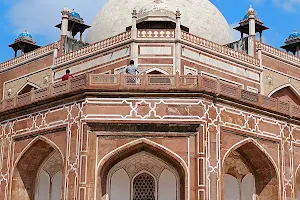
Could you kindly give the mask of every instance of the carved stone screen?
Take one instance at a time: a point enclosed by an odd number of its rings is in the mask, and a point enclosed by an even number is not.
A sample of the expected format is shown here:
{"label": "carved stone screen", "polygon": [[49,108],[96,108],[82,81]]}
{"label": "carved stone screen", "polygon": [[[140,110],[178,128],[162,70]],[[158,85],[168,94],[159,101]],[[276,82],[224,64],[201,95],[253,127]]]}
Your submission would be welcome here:
{"label": "carved stone screen", "polygon": [[150,175],[146,173],[142,173],[135,178],[133,184],[133,200],[155,200],[155,183],[154,178]]}

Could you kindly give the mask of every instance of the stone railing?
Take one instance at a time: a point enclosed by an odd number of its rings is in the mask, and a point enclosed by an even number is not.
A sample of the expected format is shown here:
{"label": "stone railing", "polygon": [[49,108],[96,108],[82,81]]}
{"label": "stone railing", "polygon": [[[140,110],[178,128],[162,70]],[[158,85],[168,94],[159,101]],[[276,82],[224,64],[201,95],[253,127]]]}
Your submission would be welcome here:
{"label": "stone railing", "polygon": [[108,47],[113,46],[117,44],[125,41],[130,39],[131,37],[131,33],[129,32],[124,32],[120,34],[112,37],[95,43],[77,50],[73,52],[69,53],[55,59],[54,64],[60,64],[64,62],[72,60],[98,51]]}
{"label": "stone railing", "polygon": [[145,74],[136,76],[132,75],[126,75],[122,74],[114,75],[84,74],[68,80],[55,83],[46,88],[35,90],[0,102],[0,112],[24,106],[43,100],[49,99],[61,95],[66,95],[73,92],[79,92],[79,90],[96,91],[109,91],[113,92],[124,91],[130,92],[131,91],[152,92],[164,94],[170,92],[174,93],[179,92],[203,92],[223,98],[226,98],[236,102],[245,103],[254,107],[271,112],[274,111],[283,115],[298,118],[300,119],[300,106],[295,105],[288,102],[278,100],[278,99],[265,96],[259,94],[244,90],[240,86],[229,84],[226,82],[221,80],[203,76],[192,76],[188,75],[184,76],[174,75],[147,75]]}
{"label": "stone railing", "polygon": [[300,58],[295,56],[296,55],[287,54],[289,53],[280,50],[268,45],[261,43],[260,44],[257,40],[256,42],[256,46],[257,45],[261,44],[260,45],[262,49],[262,51],[264,51],[268,53],[279,57],[285,60],[292,62],[296,64],[300,64]]}
{"label": "stone railing", "polygon": [[138,32],[137,37],[140,38],[175,38],[175,30],[173,29],[143,29],[139,29]]}
{"label": "stone railing", "polygon": [[2,71],[13,66],[21,64],[24,62],[26,62],[32,59],[35,59],[43,55],[53,51],[54,49],[55,43],[53,43],[44,47],[42,47],[30,52],[23,55],[7,61],[0,64],[0,71]]}
{"label": "stone railing", "polygon": [[234,58],[253,65],[259,66],[259,60],[253,57],[241,52],[236,51],[230,48],[215,43],[202,38],[183,31],[182,30],[181,39],[183,39],[184,40],[206,48],[217,52]]}

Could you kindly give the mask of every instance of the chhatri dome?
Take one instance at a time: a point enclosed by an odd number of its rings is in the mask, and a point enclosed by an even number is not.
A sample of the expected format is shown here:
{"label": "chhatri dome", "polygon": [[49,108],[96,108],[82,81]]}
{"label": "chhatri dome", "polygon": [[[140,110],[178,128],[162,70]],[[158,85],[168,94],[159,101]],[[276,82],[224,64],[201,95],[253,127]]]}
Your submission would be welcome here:
{"label": "chhatri dome", "polygon": [[132,23],[132,16],[131,14],[134,8],[137,10],[139,22],[139,17],[145,17],[144,15],[148,13],[153,15],[159,13],[160,17],[164,13],[169,16],[171,12],[175,15],[177,9],[181,12],[181,24],[184,26],[189,28],[189,32],[195,35],[202,37],[206,39],[220,44],[224,44],[232,42],[232,32],[225,18],[215,6],[208,0],[109,0],[107,4],[98,12],[92,23],[87,35],[87,43],[93,43],[118,34],[124,32]]}

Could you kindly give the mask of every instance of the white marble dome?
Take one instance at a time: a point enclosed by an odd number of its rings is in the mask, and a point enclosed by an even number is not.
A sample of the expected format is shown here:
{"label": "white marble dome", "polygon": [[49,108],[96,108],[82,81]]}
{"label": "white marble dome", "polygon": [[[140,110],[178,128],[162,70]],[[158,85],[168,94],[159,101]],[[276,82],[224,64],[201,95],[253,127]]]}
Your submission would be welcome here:
{"label": "white marble dome", "polygon": [[109,0],[107,4],[98,12],[92,23],[87,35],[87,43],[94,43],[126,31],[126,27],[131,26],[132,22],[131,14],[134,7],[139,12],[146,7],[156,9],[162,6],[164,10],[167,9],[174,13],[178,10],[181,12],[181,17],[182,25],[188,27],[191,33],[217,43],[224,44],[232,42],[232,32],[225,18],[215,6],[208,0]]}

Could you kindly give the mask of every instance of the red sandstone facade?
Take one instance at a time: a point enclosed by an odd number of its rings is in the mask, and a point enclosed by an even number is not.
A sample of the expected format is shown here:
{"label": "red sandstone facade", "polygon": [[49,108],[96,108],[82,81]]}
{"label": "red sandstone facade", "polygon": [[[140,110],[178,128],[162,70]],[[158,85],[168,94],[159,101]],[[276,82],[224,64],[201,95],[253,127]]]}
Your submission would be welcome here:
{"label": "red sandstone facade", "polygon": [[[56,174],[60,173],[60,199],[69,200],[81,200],[112,199],[113,177],[114,170],[125,169],[133,185],[137,177],[152,179],[139,172],[146,171],[153,173],[155,199],[159,199],[164,186],[159,186],[164,168],[175,173],[175,200],[214,200],[225,199],[226,191],[243,194],[243,181],[248,177],[253,180],[253,195],[255,199],[289,200],[297,198],[300,186],[300,140],[299,73],[300,59],[259,42],[255,42],[255,56],[250,56],[183,31],[169,30],[138,30],[136,39],[131,32],[125,32],[113,37],[60,56],[60,44],[55,43],[0,64],[0,97],[4,100],[0,101],[0,200],[37,200],[41,171],[47,172],[53,182]],[[122,71],[132,57],[137,60],[141,75],[135,76],[136,84],[127,81],[131,76],[124,75]],[[235,178],[241,185],[237,192],[227,187],[226,177]],[[75,78],[64,81],[59,81],[66,69],[70,69]],[[135,195],[134,190],[129,188],[130,198]]]}

